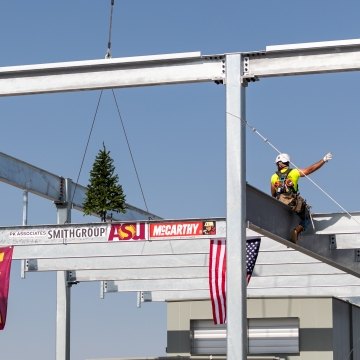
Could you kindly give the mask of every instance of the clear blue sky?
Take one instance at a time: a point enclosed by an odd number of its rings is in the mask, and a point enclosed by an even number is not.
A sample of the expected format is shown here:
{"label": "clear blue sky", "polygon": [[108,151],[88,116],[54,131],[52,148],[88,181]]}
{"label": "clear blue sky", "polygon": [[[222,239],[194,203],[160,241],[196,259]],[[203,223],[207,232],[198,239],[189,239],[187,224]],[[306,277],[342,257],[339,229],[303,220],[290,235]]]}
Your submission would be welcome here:
{"label": "clear blue sky", "polygon": [[[223,85],[207,84],[193,84],[116,90],[118,101],[150,212],[166,218],[181,218],[225,216],[225,94]],[[117,57],[198,51],[205,55],[261,50],[270,45],[360,38],[358,20],[360,5],[358,1],[276,1],[202,0],[190,1],[140,0],[115,1],[112,34],[112,56]],[[268,79],[250,85],[247,90],[247,120],[283,152],[288,152],[299,167],[305,167],[320,159],[328,151],[333,151],[334,159],[311,178],[348,211],[360,211],[357,185],[360,175],[358,141],[360,131],[359,116],[359,98],[360,78],[358,73],[335,74]],[[0,3],[0,66],[9,66],[104,58],[108,40],[110,1],[100,0],[25,1],[13,0]],[[99,91],[0,98],[1,138],[0,151],[61,176],[77,179],[99,94]],[[136,294],[111,294],[101,301],[99,283],[81,283],[72,289],[72,317],[71,352],[73,360],[99,357],[164,355],[166,344],[166,316],[164,304],[146,304],[140,309],[136,308]],[[28,273],[25,280],[20,279],[20,262],[13,262],[7,324],[0,336],[1,360],[29,359],[46,360],[55,358],[56,281],[54,273]],[[144,204],[112,96],[110,91],[105,90],[79,182],[86,186],[90,169],[96,154],[104,142],[110,151],[129,203],[144,209]],[[247,182],[265,192],[269,191],[269,179],[274,169],[275,152],[249,130],[247,136]],[[22,191],[0,183],[0,226],[20,225],[22,221]],[[56,210],[53,204],[30,194],[29,225],[56,223]],[[313,212],[340,212],[339,207],[304,178],[301,184],[301,193],[313,205]],[[89,221],[74,210],[73,222]]]}

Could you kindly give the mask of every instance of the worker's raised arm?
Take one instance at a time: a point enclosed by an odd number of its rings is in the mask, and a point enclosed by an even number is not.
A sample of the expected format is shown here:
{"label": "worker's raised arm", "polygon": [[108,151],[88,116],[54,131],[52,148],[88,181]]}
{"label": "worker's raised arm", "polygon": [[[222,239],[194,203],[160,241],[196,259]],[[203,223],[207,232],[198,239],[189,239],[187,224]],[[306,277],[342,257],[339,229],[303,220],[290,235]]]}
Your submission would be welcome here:
{"label": "worker's raised arm", "polygon": [[315,163],[303,169],[299,169],[300,175],[302,177],[309,175],[314,172],[320,168],[327,162],[332,159],[332,155],[331,153],[327,153],[322,159]]}

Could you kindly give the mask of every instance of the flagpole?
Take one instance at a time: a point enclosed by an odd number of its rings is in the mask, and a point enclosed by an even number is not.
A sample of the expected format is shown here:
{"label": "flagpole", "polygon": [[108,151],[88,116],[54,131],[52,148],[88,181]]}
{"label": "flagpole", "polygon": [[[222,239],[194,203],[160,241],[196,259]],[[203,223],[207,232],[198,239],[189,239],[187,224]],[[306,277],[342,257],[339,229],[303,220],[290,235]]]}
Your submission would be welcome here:
{"label": "flagpole", "polygon": [[227,297],[227,360],[245,360],[247,356],[247,341],[246,274],[246,181],[245,126],[245,88],[241,83],[241,72],[242,58],[240,54],[228,54],[226,59],[226,172],[227,234],[227,275],[226,279]]}

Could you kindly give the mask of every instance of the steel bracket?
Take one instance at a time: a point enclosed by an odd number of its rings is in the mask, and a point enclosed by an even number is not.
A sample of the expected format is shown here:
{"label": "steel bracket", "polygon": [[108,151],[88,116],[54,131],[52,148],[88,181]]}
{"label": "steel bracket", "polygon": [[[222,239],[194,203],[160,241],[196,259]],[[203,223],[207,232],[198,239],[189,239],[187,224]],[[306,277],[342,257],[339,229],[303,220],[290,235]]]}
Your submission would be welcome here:
{"label": "steel bracket", "polygon": [[246,86],[248,83],[252,82],[259,81],[259,79],[258,77],[253,75],[250,70],[250,58],[247,56],[246,55],[243,59],[242,80],[242,84]]}
{"label": "steel bracket", "polygon": [[360,262],[360,249],[355,249],[355,262]]}
{"label": "steel bracket", "polygon": [[334,250],[337,249],[336,236],[337,235],[331,234],[333,235],[329,235],[329,248],[330,250]]}

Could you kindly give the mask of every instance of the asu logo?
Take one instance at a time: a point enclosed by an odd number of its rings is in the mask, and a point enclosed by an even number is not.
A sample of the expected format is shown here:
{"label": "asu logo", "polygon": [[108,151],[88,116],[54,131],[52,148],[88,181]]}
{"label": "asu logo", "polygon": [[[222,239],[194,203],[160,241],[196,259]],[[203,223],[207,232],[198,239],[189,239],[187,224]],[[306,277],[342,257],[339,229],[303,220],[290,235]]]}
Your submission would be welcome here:
{"label": "asu logo", "polygon": [[112,224],[111,227],[109,237],[108,236],[108,241],[119,240],[119,241],[130,240],[145,240],[146,238],[146,224],[144,223],[127,223],[125,224]]}

